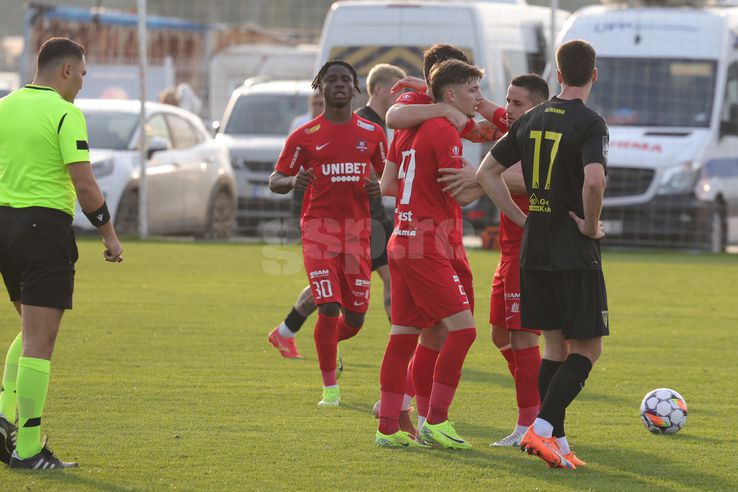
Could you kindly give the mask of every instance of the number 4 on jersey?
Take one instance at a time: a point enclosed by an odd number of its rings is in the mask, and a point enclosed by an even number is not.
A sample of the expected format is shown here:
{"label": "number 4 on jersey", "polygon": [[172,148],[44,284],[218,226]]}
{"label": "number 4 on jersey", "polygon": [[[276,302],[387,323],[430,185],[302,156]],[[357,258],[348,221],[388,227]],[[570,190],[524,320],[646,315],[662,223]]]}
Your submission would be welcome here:
{"label": "number 4 on jersey", "polygon": [[410,200],[415,173],[416,162],[415,157],[415,149],[410,149],[410,150],[402,152],[402,161],[399,167],[398,174],[398,180],[404,180],[402,197],[399,204],[404,205],[409,204]]}

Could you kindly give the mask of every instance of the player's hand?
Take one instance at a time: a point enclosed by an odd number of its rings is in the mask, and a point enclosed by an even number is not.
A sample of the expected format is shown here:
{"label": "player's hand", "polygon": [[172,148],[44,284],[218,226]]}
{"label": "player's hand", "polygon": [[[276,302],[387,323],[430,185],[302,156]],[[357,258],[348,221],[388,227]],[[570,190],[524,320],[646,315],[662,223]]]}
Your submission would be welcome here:
{"label": "player's hand", "polygon": [[368,178],[364,178],[364,187],[367,193],[370,198],[375,199],[381,196],[381,191],[379,181],[375,178],[370,178],[366,177]]}
{"label": "player's hand", "polygon": [[444,103],[440,103],[444,108],[444,117],[453,125],[460,131],[464,129],[469,120],[468,116],[459,110],[449,104]]}
{"label": "player's hand", "polygon": [[105,248],[103,255],[104,260],[109,262],[118,263],[123,261],[122,253],[123,249],[121,244],[117,237],[111,238],[103,238],[103,241]]}
{"label": "player's hand", "polygon": [[415,91],[419,91],[427,88],[425,81],[416,77],[406,76],[395,83],[391,89],[391,93],[394,94],[401,91],[405,89],[410,89]]}
{"label": "player's hand", "polygon": [[576,215],[576,213],[572,211],[569,211],[569,215],[576,223],[580,233],[592,239],[600,239],[605,236],[604,227],[603,223],[600,221],[598,221],[597,230],[594,232],[586,230],[585,220]]}
{"label": "player's hand", "polygon": [[300,191],[305,191],[309,185],[316,181],[316,177],[312,169],[301,169],[299,173],[293,177],[293,189]]}
{"label": "player's hand", "polygon": [[442,191],[447,192],[456,197],[464,191],[477,185],[476,174],[476,169],[465,160],[463,158],[464,168],[440,168],[439,171],[442,175],[437,181],[445,185]]}

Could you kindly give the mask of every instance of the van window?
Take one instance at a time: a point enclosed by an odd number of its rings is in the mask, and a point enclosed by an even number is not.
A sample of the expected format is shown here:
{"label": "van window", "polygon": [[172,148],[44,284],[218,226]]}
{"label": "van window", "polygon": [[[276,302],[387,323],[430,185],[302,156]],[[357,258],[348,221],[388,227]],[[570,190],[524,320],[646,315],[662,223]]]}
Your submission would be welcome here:
{"label": "van window", "polygon": [[227,121],[224,132],[225,134],[246,135],[287,135],[292,121],[295,117],[308,111],[307,95],[263,94],[246,94],[239,97],[235,103]]}
{"label": "van window", "polygon": [[733,62],[728,68],[724,102],[721,114],[721,136],[726,135],[738,135],[738,62]]}
{"label": "van window", "polygon": [[599,77],[593,88],[588,104],[605,117],[609,125],[636,126],[693,127],[709,127],[715,91],[717,61],[711,60],[598,57],[597,62]]}

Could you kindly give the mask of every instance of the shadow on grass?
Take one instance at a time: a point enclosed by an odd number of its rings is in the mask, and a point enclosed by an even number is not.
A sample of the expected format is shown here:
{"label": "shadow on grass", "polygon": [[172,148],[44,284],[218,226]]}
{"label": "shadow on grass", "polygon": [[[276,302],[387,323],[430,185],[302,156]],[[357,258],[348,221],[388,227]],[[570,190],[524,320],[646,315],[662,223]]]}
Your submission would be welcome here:
{"label": "shadow on grass", "polygon": [[33,480],[38,483],[40,488],[45,489],[44,484],[49,487],[57,487],[63,490],[77,490],[83,487],[95,489],[110,492],[128,492],[135,489],[121,487],[112,483],[103,481],[90,479],[77,475],[75,471],[69,470],[34,471],[32,470],[13,470],[13,472]]}

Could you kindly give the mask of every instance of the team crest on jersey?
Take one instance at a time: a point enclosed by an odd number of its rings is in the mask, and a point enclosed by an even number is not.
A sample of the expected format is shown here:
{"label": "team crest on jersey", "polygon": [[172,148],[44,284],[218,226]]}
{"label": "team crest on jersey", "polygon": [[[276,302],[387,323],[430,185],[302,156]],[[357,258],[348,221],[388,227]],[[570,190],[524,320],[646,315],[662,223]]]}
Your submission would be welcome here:
{"label": "team crest on jersey", "polygon": [[356,144],[356,149],[362,152],[364,152],[368,150],[368,148],[367,141],[363,139],[357,139]]}
{"label": "team crest on jersey", "polygon": [[452,145],[449,150],[449,153],[450,157],[455,158],[461,158],[461,147],[458,145]]}
{"label": "team crest on jersey", "polygon": [[364,129],[368,131],[374,131],[375,127],[370,123],[368,123],[360,119],[357,119],[357,126]]}
{"label": "team crest on jersey", "polygon": [[320,123],[312,127],[305,129],[304,132],[307,135],[309,135],[318,131],[321,127]]}

